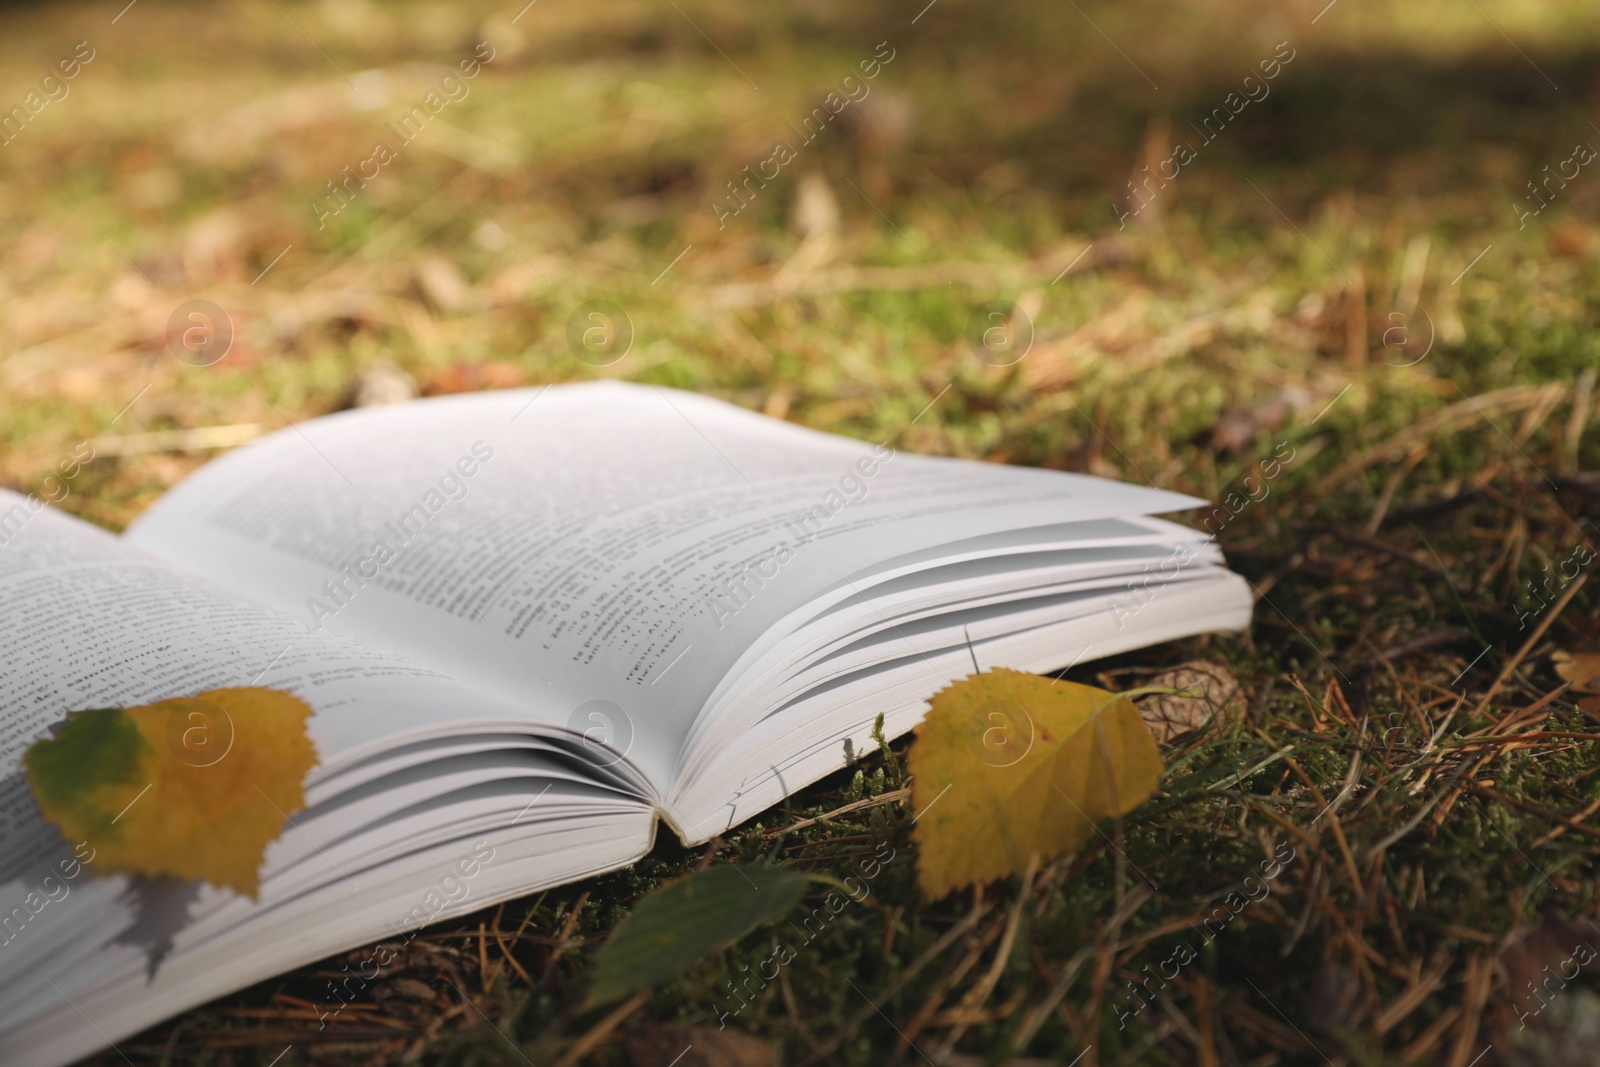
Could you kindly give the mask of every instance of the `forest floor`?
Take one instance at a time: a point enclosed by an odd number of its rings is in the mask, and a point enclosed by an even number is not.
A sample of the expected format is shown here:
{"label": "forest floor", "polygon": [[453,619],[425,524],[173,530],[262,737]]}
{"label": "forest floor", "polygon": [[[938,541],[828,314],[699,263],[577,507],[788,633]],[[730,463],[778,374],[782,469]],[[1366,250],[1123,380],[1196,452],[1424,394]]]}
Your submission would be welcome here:
{"label": "forest floor", "polygon": [[[0,482],[116,531],[217,450],[341,407],[392,370],[424,395],[609,376],[700,391],[795,422],[919,452],[1092,472],[1217,500],[1203,518],[1258,596],[1251,632],[1166,645],[1075,668],[1068,676],[1118,689],[1195,659],[1228,666],[1244,687],[1236,708],[1169,744],[1162,790],[1107,839],[1020,878],[930,903],[917,895],[908,807],[894,797],[777,837],[776,830],[900,788],[899,742],[697,851],[665,839],[641,865],[429,928],[361,998],[332,1014],[328,989],[354,952],[229,995],[119,1044],[93,1064],[907,1064],[1548,1064],[1593,1062],[1600,984],[1576,948],[1599,944],[1600,702],[1580,668],[1600,645],[1592,572],[1599,514],[1600,173],[1588,165],[1600,143],[1600,26],[1580,3],[1067,5],[608,3],[484,4],[118,1],[0,8],[0,105],[9,108],[68,56],[76,73],[0,150]],[[617,1009],[580,1007],[593,949],[640,894],[693,866],[739,858],[834,874],[886,841],[900,858],[720,1031],[741,966],[771,952],[767,930]],[[634,342],[620,357],[568,343],[582,304],[597,299],[627,314]],[[1296,856],[1227,927],[1198,929],[1276,841]],[[218,362],[171,325],[198,308],[233,344]],[[434,92],[446,101],[409,141],[389,127]],[[66,482],[54,476],[83,441],[97,457]],[[474,78],[443,82],[484,41]],[[803,128],[833,92],[838,114]]]}

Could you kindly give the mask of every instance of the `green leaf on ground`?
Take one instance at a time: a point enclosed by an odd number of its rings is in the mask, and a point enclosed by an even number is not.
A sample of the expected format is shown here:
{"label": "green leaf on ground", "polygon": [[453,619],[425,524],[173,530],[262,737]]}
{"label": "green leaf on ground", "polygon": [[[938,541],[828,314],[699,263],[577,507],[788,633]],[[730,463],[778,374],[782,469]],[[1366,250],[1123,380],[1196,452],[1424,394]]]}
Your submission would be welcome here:
{"label": "green leaf on ground", "polygon": [[661,887],[639,901],[600,948],[593,969],[594,981],[585,1006],[604,1004],[658,984],[765,923],[779,919],[800,901],[810,880],[804,873],[784,868],[726,865],[695,872]]}

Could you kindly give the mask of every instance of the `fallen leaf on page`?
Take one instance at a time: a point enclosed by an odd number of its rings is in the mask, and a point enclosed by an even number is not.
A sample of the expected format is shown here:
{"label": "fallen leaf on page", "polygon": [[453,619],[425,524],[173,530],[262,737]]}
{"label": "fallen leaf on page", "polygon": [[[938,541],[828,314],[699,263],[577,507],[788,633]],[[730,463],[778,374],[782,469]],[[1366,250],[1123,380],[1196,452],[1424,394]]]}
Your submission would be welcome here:
{"label": "fallen leaf on page", "polygon": [[594,980],[585,1006],[604,1004],[658,984],[767,922],[776,920],[798,903],[810,882],[808,876],[796,870],[773,867],[722,865],[701,870],[664,885],[641,899],[616,927],[598,951],[593,968]]}
{"label": "fallen leaf on page", "polygon": [[255,897],[259,889],[259,869],[267,846],[282,833],[288,817],[305,805],[303,781],[318,759],[305,727],[312,710],[296,696],[278,690],[258,687],[219,689],[139,707],[73,711],[53,736],[33,743],[22,759],[41,812],[72,842],[83,842],[93,849],[95,871],[205,881]]}
{"label": "fallen leaf on page", "polygon": [[933,900],[959,888],[1022,872],[1033,852],[1043,861],[1077,849],[1094,835],[1099,820],[1133,811],[1153,794],[1164,767],[1154,738],[1132,701],[1102,689],[1005,669],[995,669],[959,681],[936,694],[909,753],[920,887]]}

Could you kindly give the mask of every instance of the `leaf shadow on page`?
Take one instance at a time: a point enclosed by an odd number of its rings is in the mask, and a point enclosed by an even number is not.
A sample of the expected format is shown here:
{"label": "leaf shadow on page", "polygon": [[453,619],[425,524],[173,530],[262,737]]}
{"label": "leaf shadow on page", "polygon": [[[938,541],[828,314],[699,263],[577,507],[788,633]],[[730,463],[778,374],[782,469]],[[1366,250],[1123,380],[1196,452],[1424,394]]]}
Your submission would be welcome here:
{"label": "leaf shadow on page", "polygon": [[153,982],[161,964],[173,948],[176,935],[190,923],[189,908],[200,899],[201,884],[171,877],[151,878],[144,876],[132,876],[123,897],[135,909],[134,921],[118,935],[113,943],[128,945],[146,953],[146,979]]}

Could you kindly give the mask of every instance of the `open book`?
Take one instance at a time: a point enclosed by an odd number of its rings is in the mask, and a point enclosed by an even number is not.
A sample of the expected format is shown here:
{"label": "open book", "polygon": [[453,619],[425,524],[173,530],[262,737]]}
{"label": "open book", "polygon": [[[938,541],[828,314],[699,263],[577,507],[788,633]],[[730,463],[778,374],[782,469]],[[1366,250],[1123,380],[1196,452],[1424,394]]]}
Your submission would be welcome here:
{"label": "open book", "polygon": [[[512,897],[627,865],[649,852],[659,818],[688,845],[706,841],[869,751],[876,717],[894,737],[916,724],[931,694],[980,665],[1044,671],[1182,636],[1247,626],[1252,597],[1202,532],[1149,517],[1202,503],[1181,495],[1079,475],[912,455],[795,427],[692,394],[635,385],[592,383],[454,397],[332,415],[286,429],[208,464],[166,495],[120,539],[13,494],[0,493],[0,1058],[10,1065],[64,1063],[184,1009],[298,965]],[[23,750],[77,709],[132,705],[249,684],[287,689],[307,702],[320,763],[307,782],[308,803],[267,851],[258,901],[203,885],[94,875],[94,841],[66,841],[39,814],[19,765]]]}

